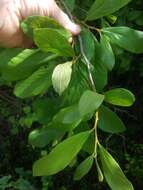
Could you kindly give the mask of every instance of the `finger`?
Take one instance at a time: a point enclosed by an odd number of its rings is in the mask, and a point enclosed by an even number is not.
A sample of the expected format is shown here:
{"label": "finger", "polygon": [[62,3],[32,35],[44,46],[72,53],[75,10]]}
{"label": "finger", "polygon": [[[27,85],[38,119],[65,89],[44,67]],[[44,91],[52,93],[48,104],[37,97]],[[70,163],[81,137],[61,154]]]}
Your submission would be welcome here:
{"label": "finger", "polygon": [[80,26],[72,22],[67,15],[68,14],[66,14],[55,4],[53,9],[51,10],[50,15],[51,16],[56,20],[63,26],[68,30],[74,35],[78,35],[80,32],[81,31]]}

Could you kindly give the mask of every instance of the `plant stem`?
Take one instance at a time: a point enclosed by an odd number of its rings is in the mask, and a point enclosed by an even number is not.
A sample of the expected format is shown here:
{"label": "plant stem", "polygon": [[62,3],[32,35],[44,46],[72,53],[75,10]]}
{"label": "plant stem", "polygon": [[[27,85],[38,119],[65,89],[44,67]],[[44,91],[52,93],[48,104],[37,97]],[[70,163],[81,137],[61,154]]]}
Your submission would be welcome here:
{"label": "plant stem", "polygon": [[92,74],[91,68],[91,64],[87,57],[86,56],[84,52],[82,39],[80,35],[79,34],[78,39],[80,44],[80,48],[81,54],[82,55],[87,67],[88,72],[88,76],[92,87],[92,90],[96,92],[96,89]]}
{"label": "plant stem", "polygon": [[[92,90],[96,92],[96,89],[92,74],[91,68],[91,64],[86,55],[84,51],[82,39],[80,35],[79,33],[78,38],[79,41],[81,54],[84,60],[87,67],[88,72],[88,76],[91,84]],[[64,2],[65,1],[60,0],[61,3],[64,7],[71,20],[74,22],[73,16],[72,15],[70,11]]]}
{"label": "plant stem", "polygon": [[85,27],[88,28],[89,31],[90,29],[93,30],[94,30],[99,33],[101,32],[101,29],[97,28],[93,26],[91,26],[87,24],[83,21],[81,21],[77,19],[76,19],[78,22],[79,23]]}
{"label": "plant stem", "polygon": [[95,143],[94,150],[93,154],[96,159],[97,153],[97,146],[99,142],[98,139],[97,130],[97,126],[99,118],[99,114],[97,110],[95,117],[95,123],[93,128],[95,136]]}

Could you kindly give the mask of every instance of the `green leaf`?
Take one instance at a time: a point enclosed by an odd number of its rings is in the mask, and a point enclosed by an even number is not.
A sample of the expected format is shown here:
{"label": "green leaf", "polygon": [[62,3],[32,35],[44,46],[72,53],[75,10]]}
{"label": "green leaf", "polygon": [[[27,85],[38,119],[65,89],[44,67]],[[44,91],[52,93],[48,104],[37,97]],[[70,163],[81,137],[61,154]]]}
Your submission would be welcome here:
{"label": "green leaf", "polygon": [[94,37],[94,35],[92,34],[93,33],[87,30],[82,30],[84,31],[81,31],[80,35],[82,39],[82,41],[84,52],[87,58],[90,60],[94,57],[95,53],[95,44],[94,40],[95,42]]}
{"label": "green leaf", "polygon": [[84,92],[80,99],[79,104],[79,111],[82,117],[83,116],[93,112],[99,108],[102,103],[104,99],[104,95],[100,94],[97,93],[89,90],[88,90]]}
{"label": "green leaf", "polygon": [[[62,99],[64,103],[64,104],[68,105],[77,104],[77,102],[79,102],[81,95],[82,93],[83,95],[83,92],[89,88],[89,83],[87,81],[88,74],[87,73],[87,69],[85,65],[82,64],[84,63],[80,61],[80,62],[76,63],[78,64],[73,64],[72,69],[72,75],[71,80],[68,87],[64,93],[63,94]],[[76,93],[76,97],[75,95]]]}
{"label": "green leaf", "polygon": [[73,105],[62,109],[55,115],[53,119],[55,123],[56,121],[56,123],[60,122],[64,124],[70,124],[76,122],[81,119],[80,115],[78,111],[78,107],[77,105]]}
{"label": "green leaf", "polygon": [[95,51],[95,53],[94,58],[91,63],[92,63],[93,67],[92,71],[93,75],[93,78],[95,82],[97,91],[102,91],[103,89],[107,84],[107,79],[108,81],[107,74],[108,74],[107,71],[107,67],[106,65],[105,67],[106,63],[103,63],[102,59],[102,55],[104,58],[104,54],[103,56],[105,49],[103,52],[101,46],[101,45],[98,41],[94,35]]}
{"label": "green leaf", "polygon": [[108,79],[108,75],[107,70],[104,65],[100,62],[100,59],[97,59],[94,64],[94,71],[93,69],[94,78],[97,90],[100,91],[107,85]]}
{"label": "green leaf", "polygon": [[70,11],[73,11],[75,7],[75,0],[64,0],[65,2],[65,3]]}
{"label": "green leaf", "polygon": [[101,63],[103,63],[104,66],[110,71],[112,70],[115,64],[115,57],[111,46],[110,43],[109,39],[105,35],[101,35],[100,46],[101,48],[100,53],[99,57],[100,55],[100,59]]}
{"label": "green leaf", "polygon": [[114,105],[123,106],[127,107],[133,105],[134,101],[135,103],[135,98],[133,94],[128,90],[123,88],[116,88],[118,89],[113,89],[106,92],[105,93],[105,101]]}
{"label": "green leaf", "polygon": [[8,81],[15,81],[19,80],[24,79],[29,76],[41,66],[49,63],[50,61],[51,65],[57,57],[57,55],[44,53],[37,49],[24,49],[26,50],[18,49],[6,49],[8,50],[4,50],[4,52],[0,54],[0,59],[2,60],[0,64],[0,68],[2,75],[3,78]]}
{"label": "green leaf", "polygon": [[43,157],[34,163],[33,168],[33,175],[36,176],[46,176],[55,174],[67,167],[73,159],[78,153],[81,149],[83,145],[86,141],[90,134],[90,131],[85,131],[87,132],[82,132],[69,138],[65,140],[59,144],[47,155]]}
{"label": "green leaf", "polygon": [[18,82],[15,87],[14,92],[14,93],[17,97],[24,98],[35,96],[46,92],[46,90],[50,87],[52,83],[51,79],[51,75],[53,70],[53,65],[51,65],[47,68],[41,68],[35,72],[29,77],[23,81]]}
{"label": "green leaf", "polygon": [[6,64],[14,57],[16,56],[24,50],[21,48],[8,48],[6,49],[2,49],[4,50],[0,51],[0,61],[1,59],[0,64],[0,74],[2,72],[3,68],[5,65]]}
{"label": "green leaf", "polygon": [[71,33],[67,30],[55,20],[46,16],[45,16],[33,15],[35,16],[30,16],[23,21],[21,23],[21,27],[24,33],[28,35],[29,37],[33,37],[33,31],[36,29],[41,28],[39,29],[43,28],[47,28],[56,29],[64,36],[68,39],[71,37]]}
{"label": "green leaf", "polygon": [[115,133],[123,132],[125,129],[125,127],[123,123],[116,113],[112,111],[108,108],[102,105],[100,109],[99,110],[99,118],[98,127],[102,130],[106,132]]}
{"label": "green leaf", "polygon": [[70,82],[71,78],[72,70],[72,62],[65,62],[67,63],[60,64],[56,66],[53,72],[52,76],[52,80],[53,86],[56,92],[60,95],[63,93],[68,86]]}
{"label": "green leaf", "polygon": [[115,12],[126,5],[127,4],[132,0],[96,0],[93,4],[88,12],[87,16],[87,20],[94,20],[100,18],[104,16],[106,16]]}
{"label": "green leaf", "polygon": [[[93,154],[95,146],[95,140],[94,133],[91,133],[89,137],[86,142],[82,148],[83,151],[89,154]],[[87,129],[89,127],[87,121],[85,125],[87,126]],[[84,127],[85,129],[85,126]]]}
{"label": "green leaf", "polygon": [[108,184],[112,190],[132,190],[134,189],[131,183],[126,177],[118,164],[110,154],[100,145],[99,148],[99,153],[102,165],[102,169],[106,180]]}
{"label": "green leaf", "polygon": [[[51,121],[53,117],[57,112],[59,108],[59,102],[57,98],[46,97],[42,97],[40,98],[35,101],[33,101],[33,106],[32,106],[35,116],[37,119],[37,120],[40,124],[44,124],[44,125]],[[52,110],[51,108],[52,106]]]}
{"label": "green leaf", "polygon": [[79,180],[87,174],[90,170],[93,164],[94,159],[92,154],[91,156],[90,156],[83,161],[76,169],[75,173],[74,174],[74,180]]}
{"label": "green leaf", "polygon": [[57,128],[61,130],[66,132],[67,131],[73,130],[74,129],[79,125],[82,120],[82,118],[81,118],[78,110],[78,106],[76,105],[72,105],[74,106],[70,106],[62,109],[53,117],[51,124],[52,126]]}
{"label": "green leaf", "polygon": [[124,49],[133,53],[142,53],[143,51],[143,32],[141,31],[135,30],[131,28],[127,27],[110,27],[108,28],[104,28],[103,27],[102,32],[109,37],[111,42],[114,44],[115,44]]}
{"label": "green leaf", "polygon": [[30,144],[35,147],[43,148],[44,147],[48,144],[53,140],[54,140],[58,138],[62,135],[63,135],[63,132],[59,130],[57,128],[45,127],[41,128],[43,129],[36,129],[30,132],[29,137],[28,135],[28,140],[29,144]]}
{"label": "green leaf", "polygon": [[42,51],[47,52],[52,52],[61,56],[63,56],[72,57],[74,54],[74,49],[73,51],[72,47],[68,41],[68,39],[64,36],[63,36],[59,30],[55,29],[45,28],[41,28],[43,29],[35,29],[34,32],[34,40],[36,44]]}

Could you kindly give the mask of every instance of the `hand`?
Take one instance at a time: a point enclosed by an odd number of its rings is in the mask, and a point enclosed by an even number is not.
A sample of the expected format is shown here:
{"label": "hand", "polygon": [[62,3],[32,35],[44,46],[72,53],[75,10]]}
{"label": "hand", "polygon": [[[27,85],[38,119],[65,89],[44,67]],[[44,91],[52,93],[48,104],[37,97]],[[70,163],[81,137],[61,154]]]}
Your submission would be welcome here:
{"label": "hand", "polygon": [[55,19],[62,25],[67,29],[74,35],[78,35],[80,31],[80,27],[71,21],[67,15],[58,7],[54,0],[0,0],[0,46],[9,47],[30,47],[32,43],[23,33],[20,28],[20,22],[27,17],[33,15],[49,16]]}

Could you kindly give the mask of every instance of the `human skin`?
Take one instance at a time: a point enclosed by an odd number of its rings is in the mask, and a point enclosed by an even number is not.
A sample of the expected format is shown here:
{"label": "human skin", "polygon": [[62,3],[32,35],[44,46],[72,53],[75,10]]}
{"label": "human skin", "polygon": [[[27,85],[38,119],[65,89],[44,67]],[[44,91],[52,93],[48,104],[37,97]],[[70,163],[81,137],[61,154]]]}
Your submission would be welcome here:
{"label": "human skin", "polygon": [[29,47],[31,46],[33,42],[24,35],[20,28],[20,22],[29,16],[36,15],[45,16],[49,16],[55,19],[56,20],[74,35],[76,35],[80,33],[80,27],[71,21],[67,15],[60,9],[54,0],[0,0],[0,46],[13,48],[11,47]]}

